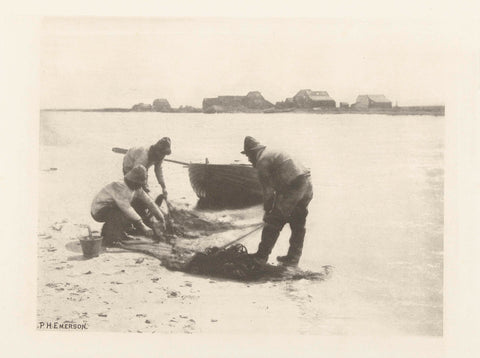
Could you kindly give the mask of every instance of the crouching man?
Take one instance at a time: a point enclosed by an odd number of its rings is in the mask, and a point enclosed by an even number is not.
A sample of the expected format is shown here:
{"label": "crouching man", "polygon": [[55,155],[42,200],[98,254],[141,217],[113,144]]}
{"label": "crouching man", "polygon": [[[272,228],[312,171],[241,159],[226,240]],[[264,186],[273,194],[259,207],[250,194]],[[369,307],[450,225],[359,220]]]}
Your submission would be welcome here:
{"label": "crouching man", "polygon": [[[140,201],[148,208],[150,212],[165,230],[165,222],[163,214],[158,207],[142,188],[145,184],[147,179],[147,172],[145,166],[137,165],[125,175],[123,181],[115,181],[105,186],[94,198],[91,207],[91,214],[94,220],[98,222],[105,222],[102,228],[103,246],[110,246],[116,242],[121,241],[127,238],[126,230],[132,223],[142,233],[148,237],[152,237],[154,233],[152,229],[143,221],[147,218],[142,218],[131,205],[132,201]],[[155,224],[153,218],[149,225]]]}
{"label": "crouching man", "polygon": [[308,213],[308,206],[313,196],[313,191],[309,171],[299,162],[286,153],[267,148],[252,137],[246,136],[244,142],[244,149],[241,153],[246,155],[258,173],[259,180],[263,188],[265,213],[264,218],[265,225],[262,232],[261,240],[255,257],[261,261],[266,262],[285,224],[289,223],[291,230],[290,245],[287,255],[277,257],[277,261],[285,265],[292,266],[298,265],[302,252],[306,230],[305,226]]}

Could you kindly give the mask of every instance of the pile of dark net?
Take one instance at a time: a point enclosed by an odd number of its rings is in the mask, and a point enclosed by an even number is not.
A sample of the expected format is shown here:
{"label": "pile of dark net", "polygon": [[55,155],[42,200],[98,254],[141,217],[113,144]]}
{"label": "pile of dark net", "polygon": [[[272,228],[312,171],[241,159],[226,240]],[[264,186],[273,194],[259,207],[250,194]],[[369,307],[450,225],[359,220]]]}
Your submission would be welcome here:
{"label": "pile of dark net", "polygon": [[267,265],[263,264],[254,258],[253,255],[249,255],[244,245],[236,244],[227,248],[211,247],[207,248],[204,252],[196,253],[191,259],[186,268],[189,273],[201,275],[207,275],[242,280],[256,280],[264,276]]}
{"label": "pile of dark net", "polygon": [[236,244],[226,248],[212,247],[207,248],[204,252],[195,253],[185,266],[183,271],[197,275],[216,277],[244,281],[273,280],[296,280],[300,279],[319,280],[324,280],[330,271],[328,266],[323,267],[323,272],[317,272],[305,271],[292,267],[270,265],[259,260],[253,255],[249,254],[245,246],[241,244]]}

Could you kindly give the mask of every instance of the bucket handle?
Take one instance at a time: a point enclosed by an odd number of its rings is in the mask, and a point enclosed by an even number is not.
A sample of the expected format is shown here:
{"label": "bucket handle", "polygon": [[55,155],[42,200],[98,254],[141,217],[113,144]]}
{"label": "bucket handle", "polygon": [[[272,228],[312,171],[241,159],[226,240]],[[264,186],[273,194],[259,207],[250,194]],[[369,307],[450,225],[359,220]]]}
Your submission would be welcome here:
{"label": "bucket handle", "polygon": [[88,232],[88,236],[91,241],[93,238],[92,231],[89,225],[85,224],[77,224],[77,226],[85,228],[87,228]]}

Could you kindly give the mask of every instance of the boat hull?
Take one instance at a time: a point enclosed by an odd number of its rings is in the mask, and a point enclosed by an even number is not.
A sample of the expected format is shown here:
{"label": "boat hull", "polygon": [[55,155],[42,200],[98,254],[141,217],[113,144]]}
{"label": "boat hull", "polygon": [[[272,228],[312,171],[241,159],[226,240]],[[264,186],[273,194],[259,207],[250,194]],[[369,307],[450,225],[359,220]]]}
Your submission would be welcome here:
{"label": "boat hull", "polygon": [[263,198],[261,186],[259,182],[256,169],[249,165],[233,164],[228,165],[210,164],[201,164],[193,163],[189,165],[189,176],[192,187],[195,192],[200,199],[208,202],[222,204],[239,205],[254,204],[261,203]]}

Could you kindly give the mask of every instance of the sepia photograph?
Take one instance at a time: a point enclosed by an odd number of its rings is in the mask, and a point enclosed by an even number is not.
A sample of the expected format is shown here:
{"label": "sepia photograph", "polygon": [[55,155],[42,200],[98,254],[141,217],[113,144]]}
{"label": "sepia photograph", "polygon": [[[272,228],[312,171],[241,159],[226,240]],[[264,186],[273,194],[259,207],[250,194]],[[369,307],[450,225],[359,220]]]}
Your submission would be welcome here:
{"label": "sepia photograph", "polygon": [[40,331],[73,331],[196,334],[272,334],[338,336],[367,335],[441,337],[444,333],[444,203],[445,121],[450,54],[425,24],[301,19],[149,18],[47,17],[42,20],[40,35],[39,153],[36,328]]}

